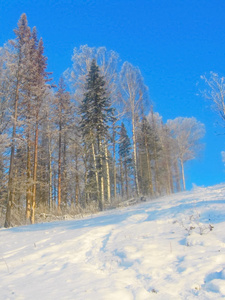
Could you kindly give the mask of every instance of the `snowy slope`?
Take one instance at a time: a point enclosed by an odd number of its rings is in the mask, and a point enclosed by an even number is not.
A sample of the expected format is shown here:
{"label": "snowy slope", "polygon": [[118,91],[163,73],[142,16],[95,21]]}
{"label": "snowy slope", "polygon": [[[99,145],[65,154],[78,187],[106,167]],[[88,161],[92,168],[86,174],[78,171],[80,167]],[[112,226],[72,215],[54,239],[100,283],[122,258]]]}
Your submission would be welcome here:
{"label": "snowy slope", "polygon": [[204,188],[197,188],[193,191],[173,195],[126,208],[104,212],[95,216],[79,220],[48,223],[0,230],[0,299],[81,299],[128,300],[135,299],[139,300],[150,299],[225,299],[225,185],[219,185],[214,187]]}

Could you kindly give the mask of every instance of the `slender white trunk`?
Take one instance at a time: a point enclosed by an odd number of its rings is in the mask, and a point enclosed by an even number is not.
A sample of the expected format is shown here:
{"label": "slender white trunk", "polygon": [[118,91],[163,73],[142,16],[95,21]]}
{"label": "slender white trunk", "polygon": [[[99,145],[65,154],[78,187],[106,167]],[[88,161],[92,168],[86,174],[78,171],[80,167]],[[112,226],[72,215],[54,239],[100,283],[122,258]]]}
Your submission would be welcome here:
{"label": "slender white trunk", "polygon": [[181,166],[182,178],[183,185],[183,189],[186,190],[185,176],[184,171],[184,167],[183,160],[180,159]]}
{"label": "slender white trunk", "polygon": [[102,150],[101,152],[102,148],[102,144],[100,140],[99,141],[99,145],[100,165],[99,173],[100,177],[100,198],[101,196],[100,201],[100,207],[99,205],[100,210],[104,210],[105,199],[104,198],[104,185],[103,168],[103,161],[101,156]]}
{"label": "slender white trunk", "polygon": [[11,226],[11,212],[14,199],[14,181],[13,174],[15,170],[14,162],[15,158],[15,147],[16,131],[17,123],[18,111],[19,91],[19,81],[17,77],[17,82],[15,95],[14,112],[14,120],[13,125],[12,140],[10,158],[9,174],[8,185],[8,197],[7,202],[6,217],[4,227],[8,228],[9,227]]}
{"label": "slender white trunk", "polygon": [[52,166],[51,164],[52,160],[51,147],[50,142],[50,138],[49,140],[49,144],[48,148],[49,154],[49,208],[51,209],[53,208],[52,193]]}
{"label": "slender white trunk", "polygon": [[146,158],[147,162],[148,176],[149,189],[150,195],[153,195],[153,190],[152,177],[151,164],[148,148],[148,146],[146,134],[145,135],[145,142]]}
{"label": "slender white trunk", "polygon": [[111,197],[110,182],[110,177],[109,166],[108,153],[108,149],[106,143],[105,146],[105,155],[106,167],[106,171],[107,187],[107,198],[108,202],[110,201]]}
{"label": "slender white trunk", "polygon": [[116,176],[117,178],[116,163],[116,148],[115,150],[116,146],[115,136],[116,132],[115,134],[115,129],[113,126],[113,171],[114,187],[114,199],[116,199],[117,195],[117,180]]}
{"label": "slender white trunk", "polygon": [[92,152],[94,165],[95,171],[96,185],[97,197],[99,202],[101,200],[98,198],[100,198],[99,183],[98,172],[97,168],[96,157],[95,152],[94,145],[92,142]]}
{"label": "slender white trunk", "polygon": [[35,222],[35,217],[36,199],[36,195],[37,173],[38,155],[38,113],[36,119],[35,133],[35,137],[34,152],[34,162],[33,179],[32,197],[31,214],[31,224],[34,224]]}
{"label": "slender white trunk", "polygon": [[133,140],[134,162],[135,176],[136,192],[138,197],[140,193],[139,186],[138,176],[137,165],[137,155],[136,140],[136,136],[135,125],[134,114],[132,117],[132,134]]}

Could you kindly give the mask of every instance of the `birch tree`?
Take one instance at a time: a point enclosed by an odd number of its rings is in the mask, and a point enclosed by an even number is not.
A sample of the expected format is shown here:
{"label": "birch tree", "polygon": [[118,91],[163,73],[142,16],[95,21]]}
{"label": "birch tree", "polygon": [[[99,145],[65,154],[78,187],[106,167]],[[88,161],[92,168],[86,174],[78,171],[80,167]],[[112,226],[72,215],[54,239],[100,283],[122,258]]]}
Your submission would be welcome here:
{"label": "birch tree", "polygon": [[184,168],[184,164],[188,161],[196,158],[203,145],[199,141],[204,137],[205,131],[204,124],[198,121],[194,117],[188,118],[179,117],[173,120],[168,120],[167,125],[172,135],[176,142],[177,146],[177,156],[179,160],[181,168],[183,187],[184,191],[186,188]]}
{"label": "birch tree", "polygon": [[224,123],[225,119],[225,77],[221,77],[216,73],[211,72],[209,77],[203,76],[200,77],[205,81],[207,87],[203,92],[204,97],[210,101],[211,103],[212,110],[216,112],[216,113]]}
{"label": "birch tree", "polygon": [[121,97],[124,107],[125,112],[131,121],[132,127],[133,153],[134,165],[135,180],[136,192],[138,196],[140,194],[140,190],[138,177],[137,154],[137,141],[136,132],[138,123],[140,120],[141,113],[143,110],[144,103],[146,99],[147,95],[147,88],[144,83],[140,70],[129,63],[125,62],[122,67],[120,74]]}

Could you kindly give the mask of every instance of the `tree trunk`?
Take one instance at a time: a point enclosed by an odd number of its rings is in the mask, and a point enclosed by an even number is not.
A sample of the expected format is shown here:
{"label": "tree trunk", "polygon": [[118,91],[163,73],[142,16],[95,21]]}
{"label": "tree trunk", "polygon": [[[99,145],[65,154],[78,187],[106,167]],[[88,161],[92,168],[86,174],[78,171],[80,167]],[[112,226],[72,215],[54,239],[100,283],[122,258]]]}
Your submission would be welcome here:
{"label": "tree trunk", "polygon": [[36,198],[36,190],[37,172],[38,154],[38,114],[36,118],[35,135],[34,153],[34,164],[33,177],[33,181],[32,198],[32,202],[31,219],[31,224],[34,224],[35,222],[35,216]]}
{"label": "tree trunk", "polygon": [[123,170],[123,163],[121,158],[120,163],[120,175],[121,189],[121,195],[123,199],[124,196],[124,185]]}
{"label": "tree trunk", "polygon": [[99,179],[100,185],[100,196],[99,207],[102,212],[104,209],[105,204],[104,193],[104,184],[103,167],[103,160],[101,154],[102,156],[103,150],[101,140],[98,138],[97,137],[98,143],[98,148],[99,162],[99,173],[100,181]]}
{"label": "tree trunk", "polygon": [[117,178],[116,163],[116,144],[115,137],[116,133],[115,129],[115,125],[113,123],[113,173],[114,189],[114,199],[116,199],[117,193],[117,180],[116,176]]}
{"label": "tree trunk", "polygon": [[52,191],[52,160],[51,145],[51,141],[50,136],[48,142],[48,146],[49,162],[49,205],[50,211],[53,207]]}
{"label": "tree trunk", "polygon": [[77,206],[79,203],[79,180],[78,165],[78,154],[77,145],[75,145],[75,172],[76,170],[75,179],[75,202]]}
{"label": "tree trunk", "polygon": [[84,166],[85,170],[85,178],[84,176],[85,183],[84,181],[85,186],[84,184],[85,190],[85,200],[84,198],[85,203],[84,204],[86,208],[86,206],[89,202],[89,191],[87,190],[88,182],[88,176],[87,163],[87,159],[86,155],[87,151],[86,150],[86,146],[84,146],[84,151],[85,155],[83,157]]}
{"label": "tree trunk", "polygon": [[31,214],[31,202],[32,198],[31,185],[31,161],[30,144],[30,140],[29,131],[28,133],[28,137],[27,154],[27,183],[26,200],[26,221],[27,223],[30,222]]}
{"label": "tree trunk", "polygon": [[107,190],[107,201],[110,202],[111,198],[111,193],[110,178],[109,162],[108,155],[108,149],[106,143],[105,145],[105,156],[106,170],[106,174]]}
{"label": "tree trunk", "polygon": [[146,157],[147,163],[148,175],[149,189],[150,195],[153,195],[153,189],[152,178],[152,174],[151,165],[149,152],[148,147],[147,138],[145,133],[145,143]]}
{"label": "tree trunk", "polygon": [[[105,204],[104,193],[104,178],[102,173],[102,169],[101,171],[100,180],[101,196],[100,205],[99,207],[102,212],[104,209]],[[102,159],[101,157],[101,162],[100,162],[102,165]]]}
{"label": "tree trunk", "polygon": [[169,194],[174,193],[173,179],[172,170],[171,155],[171,150],[167,150],[166,158],[167,170],[168,184],[169,190]]}
{"label": "tree trunk", "polygon": [[184,164],[182,159],[180,159],[181,167],[182,176],[183,188],[184,192],[186,189],[185,177],[184,170]]}
{"label": "tree trunk", "polygon": [[68,202],[67,195],[68,197],[67,188],[67,159],[67,151],[66,146],[67,146],[66,142],[67,138],[66,136],[66,132],[64,132],[63,137],[64,135],[64,139],[63,146],[64,144],[63,151],[63,175],[62,179],[61,188],[62,200],[65,205],[67,205],[67,200]]}
{"label": "tree trunk", "polygon": [[129,198],[128,189],[128,173],[127,164],[125,161],[125,166],[124,167],[125,175],[124,173],[125,177],[125,184],[126,198],[127,200]]}
{"label": "tree trunk", "polygon": [[170,158],[169,146],[165,147],[165,143],[164,145],[162,137],[160,137],[160,141],[163,152],[164,161],[165,161],[164,163],[166,167],[165,169],[166,171],[166,192],[167,194],[171,194],[172,190],[172,181],[171,166],[169,156]]}
{"label": "tree trunk", "polygon": [[136,136],[135,125],[134,116],[132,116],[132,133],[133,141],[133,145],[134,165],[135,177],[136,193],[138,197],[140,195],[139,184],[138,178],[137,161],[137,151],[136,140]]}
{"label": "tree trunk", "polygon": [[177,192],[180,192],[181,191],[180,178],[180,172],[178,164],[178,160],[177,159],[174,163],[175,175],[175,180],[176,188]]}
{"label": "tree trunk", "polygon": [[100,202],[100,197],[99,182],[98,174],[97,165],[95,151],[93,141],[92,143],[92,151],[94,166],[95,170],[96,186],[96,190],[98,202]]}
{"label": "tree trunk", "polygon": [[159,195],[160,193],[159,175],[159,172],[158,161],[156,148],[155,141],[154,144],[154,165],[155,185],[156,194]]}
{"label": "tree trunk", "polygon": [[[156,141],[154,137],[153,143],[154,163],[155,182],[155,186],[156,194],[159,195],[160,195],[160,191],[159,174],[159,170],[157,154],[156,143]],[[152,126],[154,134],[156,134],[156,129],[154,117],[153,110],[153,108],[151,108],[152,122]]]}
{"label": "tree trunk", "polygon": [[59,142],[58,159],[58,209],[60,212],[61,200],[61,143],[62,145],[61,140],[61,121],[60,119],[59,130]]}
{"label": "tree trunk", "polygon": [[15,141],[16,135],[17,117],[18,110],[19,90],[19,81],[17,77],[16,93],[15,94],[14,113],[14,120],[13,125],[12,140],[10,158],[9,175],[8,184],[8,197],[7,202],[6,217],[4,227],[7,228],[11,226],[11,212],[14,199],[14,189],[13,184],[14,186],[13,178],[14,170],[15,150]]}

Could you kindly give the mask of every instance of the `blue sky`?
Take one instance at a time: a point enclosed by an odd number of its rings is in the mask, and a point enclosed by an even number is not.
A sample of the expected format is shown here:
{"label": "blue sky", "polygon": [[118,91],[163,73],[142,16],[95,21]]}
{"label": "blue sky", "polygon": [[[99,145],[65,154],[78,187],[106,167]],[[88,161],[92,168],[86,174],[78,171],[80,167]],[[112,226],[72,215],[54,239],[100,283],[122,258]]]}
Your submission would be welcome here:
{"label": "blue sky", "polygon": [[187,189],[191,188],[192,184],[208,186],[225,181],[225,168],[221,159],[221,151],[225,150],[225,136],[220,134],[225,131],[220,127],[216,125],[217,119],[215,114],[210,110],[209,105],[199,94],[199,90],[202,86],[200,76],[213,71],[225,76],[225,1],[221,0],[134,0],[98,0],[94,1],[76,0],[0,0],[0,46],[9,39],[14,38],[13,30],[17,25],[18,20],[23,11],[27,14],[29,25],[38,29],[39,37],[43,37],[45,49],[45,54],[48,58],[48,69],[53,72],[54,79],[57,83],[61,74],[72,65],[71,59],[73,48],[86,44],[92,47],[104,46],[109,50],[113,50],[119,53],[122,61],[127,61],[140,68],[146,84],[149,88],[149,95],[154,104],[155,110],[163,116],[164,123],[168,119],[173,119],[179,116],[186,117],[195,117],[206,126],[205,149],[199,159],[186,165]]}

